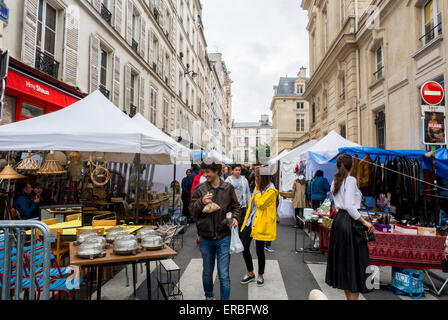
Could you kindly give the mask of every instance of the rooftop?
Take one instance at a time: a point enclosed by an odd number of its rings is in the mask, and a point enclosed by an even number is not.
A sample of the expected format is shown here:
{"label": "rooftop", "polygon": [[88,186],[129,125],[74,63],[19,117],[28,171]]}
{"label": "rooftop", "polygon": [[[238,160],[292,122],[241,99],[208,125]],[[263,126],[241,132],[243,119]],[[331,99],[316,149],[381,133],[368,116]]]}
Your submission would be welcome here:
{"label": "rooftop", "polygon": [[281,77],[278,86],[277,94],[274,96],[283,96],[281,97],[290,96],[301,96],[304,94],[296,94],[295,91],[295,81],[299,79],[301,79],[305,80],[306,84],[305,83],[306,88],[308,86],[309,78],[307,77],[300,77],[302,78],[296,77]]}

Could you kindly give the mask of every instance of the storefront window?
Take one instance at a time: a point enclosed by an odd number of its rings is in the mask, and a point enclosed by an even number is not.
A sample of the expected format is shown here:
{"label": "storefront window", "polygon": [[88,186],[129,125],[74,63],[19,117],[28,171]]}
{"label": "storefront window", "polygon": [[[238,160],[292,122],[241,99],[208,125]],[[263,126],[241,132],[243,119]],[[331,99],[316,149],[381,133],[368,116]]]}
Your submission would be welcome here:
{"label": "storefront window", "polygon": [[25,118],[32,118],[40,116],[44,114],[44,109],[40,107],[36,106],[23,102],[22,105],[22,109],[21,116]]}

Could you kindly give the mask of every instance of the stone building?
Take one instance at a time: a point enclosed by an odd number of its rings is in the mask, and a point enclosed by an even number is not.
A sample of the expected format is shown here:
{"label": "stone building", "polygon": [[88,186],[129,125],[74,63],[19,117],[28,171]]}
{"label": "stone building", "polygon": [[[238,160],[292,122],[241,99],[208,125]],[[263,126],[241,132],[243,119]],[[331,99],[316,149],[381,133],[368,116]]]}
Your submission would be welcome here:
{"label": "stone building", "polygon": [[311,77],[304,97],[310,104],[310,132],[296,143],[300,144],[310,139],[319,139],[333,129],[349,139],[362,145],[392,149],[425,149],[422,142],[423,130],[420,91],[421,85],[430,80],[438,81],[445,89],[445,79],[448,75],[447,61],[448,55],[448,45],[444,37],[448,19],[448,2],[441,0],[382,1],[376,0],[353,1],[349,0],[329,1],[319,1],[303,0],[300,7],[308,12],[309,21],[307,27],[310,43],[310,65]]}
{"label": "stone building", "polygon": [[[256,122],[242,122],[238,123],[234,122],[231,130],[232,148],[232,156],[234,163],[250,165],[258,162],[264,164],[269,160],[269,154],[263,154],[263,146],[270,145],[272,138],[272,124],[270,123],[268,115],[261,115],[260,121]],[[257,150],[260,151],[257,157]]]}
{"label": "stone building", "polygon": [[[204,147],[201,134],[210,124],[207,116],[211,114],[210,94],[215,71],[207,58],[207,43],[203,32],[202,15],[202,6],[199,0],[4,0],[10,11],[9,23],[4,25],[1,50],[8,49],[13,60],[25,77],[28,70],[36,81],[57,91],[63,91],[78,99],[98,89],[118,107],[128,114],[139,112],[158,127],[191,148]],[[16,98],[15,116],[11,116],[11,121],[23,120],[20,114],[24,109],[28,115],[38,115],[56,110],[67,105],[52,106],[55,102],[35,95],[32,102],[18,96],[17,90],[6,91],[10,100]]]}
{"label": "stone building", "polygon": [[270,108],[272,112],[273,132],[273,139],[271,144],[272,152],[271,154],[273,158],[285,150],[289,151],[294,147],[294,143],[309,131],[309,107],[308,102],[304,99],[303,95],[306,89],[309,78],[306,77],[306,68],[302,67],[296,77],[284,77],[280,78],[278,85],[274,87],[274,94]]}

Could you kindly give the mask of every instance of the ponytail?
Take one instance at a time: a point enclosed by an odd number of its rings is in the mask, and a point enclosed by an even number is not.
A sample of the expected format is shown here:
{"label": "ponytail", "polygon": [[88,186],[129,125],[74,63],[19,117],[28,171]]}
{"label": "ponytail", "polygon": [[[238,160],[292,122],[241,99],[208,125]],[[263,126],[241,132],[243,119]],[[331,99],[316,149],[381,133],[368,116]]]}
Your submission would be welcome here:
{"label": "ponytail", "polygon": [[343,182],[348,176],[353,164],[352,158],[349,154],[343,154],[337,158],[337,165],[338,171],[334,176],[334,186],[333,195],[336,196],[339,192],[341,188]]}

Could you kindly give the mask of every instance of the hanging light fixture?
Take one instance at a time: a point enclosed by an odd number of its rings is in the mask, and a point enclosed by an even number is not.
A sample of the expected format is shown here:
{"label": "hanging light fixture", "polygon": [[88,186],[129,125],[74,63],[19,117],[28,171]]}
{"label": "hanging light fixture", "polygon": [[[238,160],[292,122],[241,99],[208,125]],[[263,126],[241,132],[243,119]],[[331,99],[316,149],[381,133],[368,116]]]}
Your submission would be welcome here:
{"label": "hanging light fixture", "polygon": [[30,152],[29,150],[28,157],[19,162],[16,168],[17,170],[30,171],[35,171],[39,169],[39,163],[35,159],[31,158],[31,151]]}
{"label": "hanging light fixture", "polygon": [[4,167],[4,168],[0,173],[0,180],[9,180],[22,179],[27,177],[25,176],[20,174],[15,171],[12,166],[8,165]]}
{"label": "hanging light fixture", "polygon": [[50,151],[50,153],[42,165],[36,173],[42,175],[53,175],[66,173],[68,171],[64,170],[64,169],[59,161],[54,159],[54,151]]}

